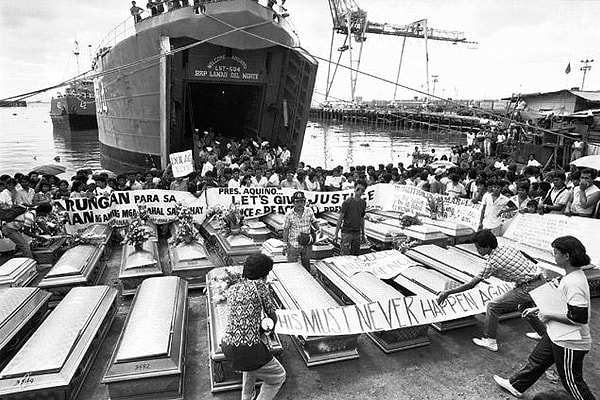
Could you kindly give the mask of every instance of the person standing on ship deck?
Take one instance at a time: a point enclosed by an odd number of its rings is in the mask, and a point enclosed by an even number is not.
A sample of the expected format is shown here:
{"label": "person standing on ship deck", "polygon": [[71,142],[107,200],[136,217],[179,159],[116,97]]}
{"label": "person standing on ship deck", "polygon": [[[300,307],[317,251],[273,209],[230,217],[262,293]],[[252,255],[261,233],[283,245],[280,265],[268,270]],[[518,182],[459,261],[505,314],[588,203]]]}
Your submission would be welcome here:
{"label": "person standing on ship deck", "polygon": [[340,255],[359,255],[360,251],[360,243],[365,240],[364,224],[364,220],[366,209],[366,201],[361,198],[367,188],[367,184],[364,180],[360,179],[356,181],[354,189],[354,196],[350,197],[343,202],[341,208],[336,226],[334,238],[334,242],[338,242],[338,234],[341,227],[342,235],[340,246]]}
{"label": "person standing on ship deck", "polygon": [[141,15],[144,11],[143,9],[137,6],[135,1],[131,1],[132,7],[130,8],[130,12],[134,19],[134,23],[136,23],[140,22],[142,18]]}

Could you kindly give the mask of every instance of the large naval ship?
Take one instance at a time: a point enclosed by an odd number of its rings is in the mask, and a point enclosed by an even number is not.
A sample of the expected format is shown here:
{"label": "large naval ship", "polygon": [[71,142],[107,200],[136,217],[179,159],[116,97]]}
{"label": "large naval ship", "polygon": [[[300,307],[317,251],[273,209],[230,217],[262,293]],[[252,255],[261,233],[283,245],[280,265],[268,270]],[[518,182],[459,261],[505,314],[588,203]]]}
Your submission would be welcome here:
{"label": "large naval ship", "polygon": [[203,13],[191,6],[179,7],[138,21],[129,37],[118,38],[117,32],[124,29],[117,27],[100,46],[95,63],[95,83],[98,127],[103,167],[118,172],[147,166],[151,163],[162,168],[167,166],[169,153],[192,149],[194,130],[205,131],[212,130],[229,138],[246,136],[269,142],[274,146],[288,146],[297,161],[300,154],[317,70],[317,61],[301,48],[298,39],[285,15],[279,15],[272,9],[252,0],[203,1]]}

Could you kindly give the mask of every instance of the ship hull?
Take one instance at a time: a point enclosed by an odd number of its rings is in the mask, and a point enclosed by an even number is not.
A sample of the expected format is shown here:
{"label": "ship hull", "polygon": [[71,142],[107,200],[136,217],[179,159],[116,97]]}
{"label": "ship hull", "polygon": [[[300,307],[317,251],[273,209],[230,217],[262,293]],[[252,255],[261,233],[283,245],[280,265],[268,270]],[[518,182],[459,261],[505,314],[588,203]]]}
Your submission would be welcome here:
{"label": "ship hull", "polygon": [[[318,64],[302,51],[295,48],[297,42],[284,23],[273,20],[273,12],[251,0],[206,3],[208,16],[194,14],[192,7],[181,8],[143,21],[136,25],[137,35],[126,38],[102,54],[97,61],[97,72],[104,72],[95,81],[97,114],[102,167],[119,172],[155,166],[163,169],[168,161],[168,154],[191,149],[197,154],[193,134],[196,128],[200,132],[212,130],[226,139],[247,137],[281,146],[287,145],[297,160],[300,154]],[[259,37],[250,36],[234,29],[249,26],[248,30]],[[161,44],[173,52],[160,58]]]}
{"label": "ship hull", "polygon": [[88,99],[80,99],[75,96],[63,96],[65,97],[53,98],[51,101],[51,106],[50,115],[53,125],[58,128],[69,128],[75,130],[84,130],[97,128],[96,111],[95,101]]}

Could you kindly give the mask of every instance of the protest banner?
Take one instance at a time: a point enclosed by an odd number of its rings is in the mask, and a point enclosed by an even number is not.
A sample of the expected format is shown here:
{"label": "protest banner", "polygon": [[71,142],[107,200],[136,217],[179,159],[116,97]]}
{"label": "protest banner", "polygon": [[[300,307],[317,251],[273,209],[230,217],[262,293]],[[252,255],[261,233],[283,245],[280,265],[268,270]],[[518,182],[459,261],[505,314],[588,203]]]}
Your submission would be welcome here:
{"label": "protest banner", "polygon": [[144,204],[152,221],[156,223],[166,223],[175,220],[176,216],[175,208],[177,203],[189,207],[197,223],[201,223],[207,210],[206,201],[204,194],[197,198],[189,192],[161,190],[140,190],[136,191],[116,191],[107,196],[97,196],[93,198],[72,198],[58,201],[67,214],[68,219],[67,232],[72,233],[93,223],[109,223],[115,226],[124,226],[137,216],[138,206]]}
{"label": "protest banner", "polygon": [[173,175],[175,178],[187,176],[189,174],[194,171],[194,166],[193,161],[192,150],[188,150],[183,152],[173,153],[169,155]]}
{"label": "protest banner", "polygon": [[360,256],[339,256],[326,258],[322,262],[335,266],[339,271],[348,277],[360,272],[367,272],[371,273],[380,279],[392,279],[410,267],[419,263],[411,259],[397,250],[385,250],[372,253],[368,253]]}
{"label": "protest banner", "polygon": [[[206,191],[206,198],[209,208],[218,204],[228,206],[234,203],[238,205],[245,218],[249,219],[259,217],[273,212],[283,214],[293,207],[292,195],[298,190],[287,188],[277,188],[269,187],[265,188],[255,187],[228,188],[222,187],[216,188],[208,188]],[[306,197],[307,201],[306,205],[311,207],[315,213],[330,211],[339,211],[344,200],[354,195],[353,189],[349,190],[326,192],[303,191]],[[375,188],[366,191],[365,197],[368,203],[374,201],[375,197]]]}
{"label": "protest banner", "polygon": [[390,330],[434,323],[457,319],[478,314],[485,312],[487,303],[494,298],[510,291],[514,287],[507,283],[486,285],[480,284],[476,287],[467,291],[449,296],[442,305],[438,305],[435,297],[414,296],[394,298],[385,301],[309,310],[276,310],[277,320],[275,331],[279,334],[310,336],[347,335]]}

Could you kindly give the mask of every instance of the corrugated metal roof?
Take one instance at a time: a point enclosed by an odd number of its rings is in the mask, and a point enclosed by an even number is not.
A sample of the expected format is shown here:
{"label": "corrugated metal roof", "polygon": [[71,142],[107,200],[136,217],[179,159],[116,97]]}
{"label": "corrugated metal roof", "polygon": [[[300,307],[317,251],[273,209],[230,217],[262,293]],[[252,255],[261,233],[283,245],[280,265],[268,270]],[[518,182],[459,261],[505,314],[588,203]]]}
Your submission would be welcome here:
{"label": "corrugated metal roof", "polygon": [[[576,96],[592,102],[600,102],[600,91],[585,91],[571,90],[563,89],[558,91],[529,93],[521,94],[520,98],[524,99],[532,97],[536,97],[540,96],[545,95],[555,94],[563,92],[568,92]],[[509,97],[508,98],[504,98],[501,100],[514,100],[515,97]]]}

